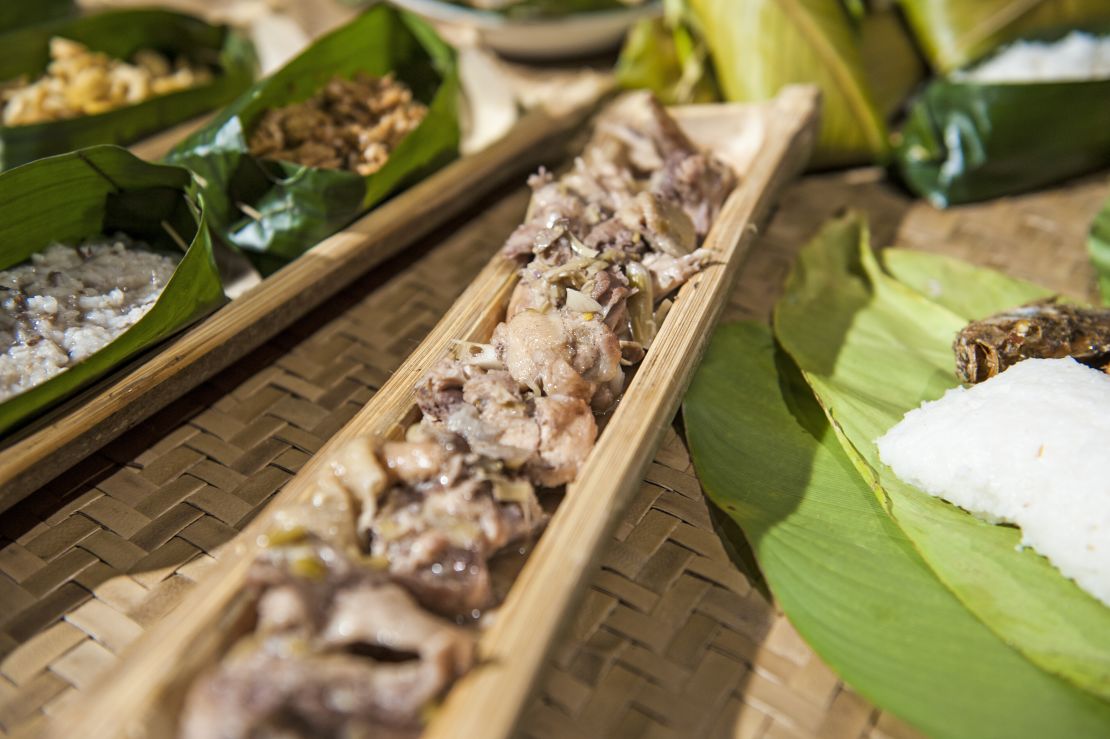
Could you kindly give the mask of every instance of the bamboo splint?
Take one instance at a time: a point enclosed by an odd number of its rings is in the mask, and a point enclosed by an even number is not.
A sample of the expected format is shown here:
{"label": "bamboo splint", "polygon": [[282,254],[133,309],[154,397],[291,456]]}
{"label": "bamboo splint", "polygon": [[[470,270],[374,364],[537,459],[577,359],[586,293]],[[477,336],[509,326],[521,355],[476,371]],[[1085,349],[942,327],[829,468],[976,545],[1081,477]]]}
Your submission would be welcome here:
{"label": "bamboo splint", "polygon": [[[595,101],[556,116],[537,109],[523,117],[506,137],[482,151],[458,160],[382,205],[316,247],[177,338],[147,354],[82,393],[0,444],[0,512],[11,506],[61,472],[254,349],[376,265],[464,211],[508,179],[521,174],[557,152],[593,109]],[[163,153],[175,133],[170,132],[143,144],[144,154]]]}
{"label": "bamboo splint", "polygon": [[[479,665],[456,685],[426,731],[426,736],[505,737],[511,732],[548,649],[586,580],[585,576],[619,511],[637,485],[677,407],[754,235],[783,185],[804,166],[816,134],[817,93],[810,88],[787,88],[776,100],[758,105],[695,106],[674,111],[681,125],[699,145],[713,150],[736,168],[742,178],[723,208],[704,245],[719,255],[715,264],[685,285],[618,407],[513,586],[492,627],[481,636]],[[311,496],[313,479],[335,449],[354,437],[370,434],[396,437],[417,416],[413,394],[416,381],[458,341],[485,341],[500,318],[516,279],[516,266],[495,256],[426,339],[374,397],[277,496],[274,503],[224,550],[208,579],[192,595],[133,646],[122,664],[55,724],[54,735],[172,737],[187,684],[243,631],[252,616],[242,587],[260,536],[268,527],[273,511]]]}

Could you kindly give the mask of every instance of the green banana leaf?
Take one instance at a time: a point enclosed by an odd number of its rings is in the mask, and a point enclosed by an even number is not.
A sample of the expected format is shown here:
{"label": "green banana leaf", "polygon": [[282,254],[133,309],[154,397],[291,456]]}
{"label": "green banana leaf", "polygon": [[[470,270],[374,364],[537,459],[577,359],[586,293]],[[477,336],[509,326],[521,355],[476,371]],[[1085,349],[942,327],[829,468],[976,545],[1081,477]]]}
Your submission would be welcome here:
{"label": "green banana leaf", "polygon": [[1110,165],[1110,80],[1022,84],[987,84],[939,79],[931,82],[911,107],[896,144],[895,155],[900,174],[911,189],[940,207],[1020,193]]}
{"label": "green banana leaf", "polygon": [[49,59],[48,44],[51,37],[60,36],[71,39],[114,57],[128,60],[139,49],[152,48],[175,55],[186,54],[195,62],[210,64],[218,70],[210,84],[155,97],[137,104],[94,115],[25,126],[0,127],[0,169],[9,168],[43,157],[97,144],[127,144],[218,107],[233,99],[252,83],[256,64],[254,52],[249,40],[224,26],[214,26],[189,16],[163,10],[130,10],[105,12],[28,28],[0,36],[0,82],[25,76],[31,80],[42,73]]}
{"label": "green banana leaf", "polygon": [[188,246],[171,279],[151,309],[129,329],[92,356],[44,382],[0,404],[0,435],[102,376],[128,358],[147,349],[222,304],[224,299],[201,201],[197,198],[190,174],[182,168],[146,163],[117,146],[98,146],[40,160],[0,174],[0,270],[10,268],[56,242],[75,244],[90,236],[111,235],[121,231],[160,250],[182,253],[175,235]]}
{"label": "green banana leaf", "polygon": [[[1028,549],[1019,551],[1020,532],[1014,528],[988,524],[899,480],[879,459],[874,441],[924,400],[934,400],[956,384],[951,343],[957,332],[974,316],[958,314],[882,272],[871,252],[864,221],[854,214],[833,223],[804,250],[774,313],[775,335],[800,367],[851,458],[935,574],[989,628],[1039,666],[1104,699],[1110,697],[1110,610],[1058,573],[1045,559]],[[991,313],[1039,297],[1043,293],[1015,280],[1007,295],[996,281],[997,305],[989,306]],[[941,278],[943,271],[930,269],[924,256],[915,263],[902,262],[899,270],[924,272],[918,283]],[[979,289],[975,274],[941,286],[940,292],[952,294]]]}
{"label": "green banana leaf", "polygon": [[654,18],[640,21],[628,32],[615,69],[618,84],[625,89],[649,89],[666,105],[716,102],[721,99],[705,46],[689,27],[679,22],[673,24],[666,18]]}
{"label": "green banana leaf", "polygon": [[[458,82],[454,53],[422,19],[386,5],[376,6],[344,26],[320,38],[273,76],[256,84],[211,123],[171,150],[166,161],[187,167],[200,177],[212,227],[222,238],[247,253],[264,272],[272,271],[343,227],[390,194],[444,165],[457,155],[459,132],[457,116]],[[428,105],[427,117],[394,150],[383,168],[366,178],[352,172],[312,168],[288,162],[259,160],[248,154],[247,133],[266,110],[307,99],[335,75],[350,76],[359,71],[380,76],[392,71],[413,90],[414,96]]]}
{"label": "green banana leaf", "polygon": [[53,20],[73,14],[76,10],[75,0],[5,0],[0,6],[0,33],[5,33],[26,26]]}
{"label": "green banana leaf", "polygon": [[1085,27],[1110,21],[1110,4],[1103,0],[900,0],[901,6],[918,42],[935,70],[945,74],[965,66],[1000,46],[1016,39],[1067,28]]}
{"label": "green banana leaf", "polygon": [[927,75],[927,67],[899,15],[891,8],[880,9],[876,8],[859,17],[857,24],[859,28],[861,63],[876,107],[883,120],[888,121],[903,108],[907,99]]}
{"label": "green banana leaf", "polygon": [[1110,726],[1110,706],[1033,666],[989,631],[940,583],[898,526],[888,517],[848,459],[796,367],[775,347],[768,328],[752,323],[724,325],[714,337],[684,403],[683,417],[698,476],[711,500],[739,524],[752,547],[781,608],[815,651],[859,692],[933,737],[986,737],[1105,736]]}
{"label": "green banana leaf", "polygon": [[731,101],[757,101],[772,98],[784,85],[792,83],[816,83],[823,92],[822,126],[812,164],[819,167],[848,165],[884,159],[887,152],[885,124],[870,89],[863,65],[860,28],[843,4],[826,0],[689,0],[690,9],[710,50],[717,77],[724,96]]}
{"label": "green banana leaf", "polygon": [[1102,299],[1105,304],[1110,304],[1110,200],[1108,200],[1101,210],[1092,224],[1088,240],[1088,251],[1096,272]]}

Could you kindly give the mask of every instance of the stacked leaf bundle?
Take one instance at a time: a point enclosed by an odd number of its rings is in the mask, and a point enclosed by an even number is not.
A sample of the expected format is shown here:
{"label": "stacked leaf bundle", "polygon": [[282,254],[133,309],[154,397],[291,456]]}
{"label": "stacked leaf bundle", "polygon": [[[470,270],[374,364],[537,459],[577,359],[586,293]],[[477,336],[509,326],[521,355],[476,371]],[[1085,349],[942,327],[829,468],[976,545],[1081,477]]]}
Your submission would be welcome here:
{"label": "stacked leaf bundle", "polygon": [[181,168],[149,164],[116,147],[100,146],[41,160],[0,174],[0,299],[5,309],[0,336],[0,434],[40,412],[222,304],[223,294],[202,209],[189,173]]}
{"label": "stacked leaf bundle", "polygon": [[[647,86],[675,103],[704,99],[759,100],[792,82],[814,82],[822,88],[825,103],[822,135],[812,164],[821,167],[895,160],[907,185],[939,206],[989,198],[1042,186],[1110,164],[1110,80],[1103,78],[1034,79],[1027,76],[998,83],[959,72],[1017,40],[1057,39],[1075,28],[1102,35],[1110,22],[1110,5],[1100,0],[1050,0],[1034,3],[1017,0],[984,0],[975,2],[903,0],[896,14],[893,2],[812,2],[792,0],[677,0],[669,5],[667,21],[641,24],[630,36],[617,71],[626,86]],[[909,96],[924,74],[926,61],[938,75],[914,100]],[[896,117],[908,102],[910,109],[899,131],[890,136],[888,127],[900,128]]]}
{"label": "stacked leaf bundle", "polygon": [[30,27],[0,37],[4,50],[0,66],[4,106],[0,137],[0,170],[43,157],[98,144],[127,144],[225,104],[249,86],[254,76],[254,50],[246,39],[226,27],[211,25],[192,17],[161,10],[109,11]]}
{"label": "stacked leaf bundle", "polygon": [[425,23],[411,15],[381,4],[317,41],[278,72],[249,89],[211,123],[178,145],[168,156],[168,161],[188,167],[199,176],[214,229],[227,243],[246,252],[263,272],[271,272],[343,227],[389,195],[456,157],[459,137],[457,110],[458,85],[453,51]]}
{"label": "stacked leaf bundle", "polygon": [[940,207],[1019,193],[1110,165],[1110,68],[1103,69],[1099,57],[1110,56],[1110,26],[1089,29],[1092,33],[1057,31],[1022,39],[964,69],[930,82],[912,105],[896,142],[897,161],[904,181],[916,192]]}
{"label": "stacked leaf bundle", "polygon": [[988,523],[900,481],[880,460],[874,441],[911,409],[957,385],[951,343],[966,322],[1046,296],[1046,290],[947,258],[894,249],[884,251],[881,264],[871,252],[863,219],[852,215],[831,224],[803,253],[776,308],[773,334],[754,324],[731,325],[718,333],[684,407],[688,433],[698,473],[711,499],[741,525],[780,604],[817,652],[862,693],[933,736],[1104,736],[1110,727],[1110,611],[1033,551],[1019,546],[1022,534],[1014,528]]}

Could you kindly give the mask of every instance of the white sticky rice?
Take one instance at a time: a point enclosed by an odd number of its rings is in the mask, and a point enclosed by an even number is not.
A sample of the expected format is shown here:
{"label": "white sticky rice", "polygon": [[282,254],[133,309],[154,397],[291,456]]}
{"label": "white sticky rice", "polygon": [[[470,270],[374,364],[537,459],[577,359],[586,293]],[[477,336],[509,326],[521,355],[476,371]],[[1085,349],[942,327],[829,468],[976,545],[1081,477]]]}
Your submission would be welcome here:
{"label": "white sticky rice", "polygon": [[1062,573],[1105,604],[1110,605],[1110,376],[1069,359],[1028,359],[971,388],[953,388],[937,401],[922,404],[877,441],[882,461],[903,481],[950,502],[989,522],[1016,524],[1022,531],[1022,543],[1044,556]]}
{"label": "white sticky rice", "polygon": [[957,80],[995,84],[1089,80],[1110,78],[1110,36],[1098,36],[1078,31],[1074,31],[1056,42],[1023,41],[1015,42],[996,55],[970,69],[952,75]]}
{"label": "white sticky rice", "polygon": [[30,260],[0,273],[0,402],[18,395],[92,355],[132,326],[152,307],[172,275],[180,258],[155,252],[121,234],[111,238],[90,239],[77,247],[55,244],[32,256]]}

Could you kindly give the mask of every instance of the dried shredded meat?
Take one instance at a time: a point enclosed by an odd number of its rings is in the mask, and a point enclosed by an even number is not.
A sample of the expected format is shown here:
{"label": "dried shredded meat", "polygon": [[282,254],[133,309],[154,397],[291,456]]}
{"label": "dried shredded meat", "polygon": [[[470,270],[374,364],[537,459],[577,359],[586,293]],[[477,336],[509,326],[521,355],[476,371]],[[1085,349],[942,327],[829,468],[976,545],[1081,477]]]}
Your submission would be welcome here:
{"label": "dried shredded meat", "polygon": [[364,176],[372,174],[383,167],[395,147],[422,122],[427,113],[426,105],[414,99],[411,90],[391,74],[378,78],[359,71],[353,78],[333,77],[322,89],[307,100],[266,111],[253,128],[248,143],[250,153],[255,157],[287,161],[315,168],[349,170]]}

